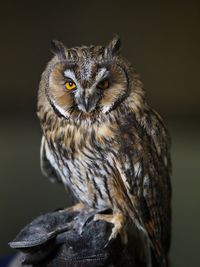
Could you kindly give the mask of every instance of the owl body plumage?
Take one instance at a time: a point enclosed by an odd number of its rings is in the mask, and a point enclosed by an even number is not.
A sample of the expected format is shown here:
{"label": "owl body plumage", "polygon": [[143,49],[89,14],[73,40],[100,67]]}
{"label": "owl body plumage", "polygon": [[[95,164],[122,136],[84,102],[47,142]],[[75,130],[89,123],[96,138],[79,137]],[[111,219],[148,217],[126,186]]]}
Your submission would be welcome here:
{"label": "owl body plumage", "polygon": [[[161,118],[156,112],[149,107],[145,100],[144,91],[139,77],[125,60],[113,54],[117,52],[119,44],[114,40],[107,49],[100,47],[87,47],[72,49],[67,52],[59,42],[56,47],[56,56],[49,64],[43,74],[40,86],[38,101],[38,114],[43,132],[42,147],[41,146],[42,169],[47,175],[64,183],[73,193],[77,200],[94,209],[112,209],[113,213],[120,212],[129,219],[148,236],[155,254],[161,267],[166,265],[170,242],[170,225],[171,221],[170,206],[171,191],[170,184],[170,171],[169,136]],[[63,61],[70,61],[75,54],[80,59],[79,70],[73,69],[73,78],[82,81],[81,86],[85,88],[92,88],[90,78],[99,67],[100,69],[95,79],[104,72],[109,71],[111,88],[112,92],[104,91],[93,93],[97,99],[96,108],[90,107],[91,111],[84,110],[88,105],[80,103],[78,92],[74,93],[78,100],[73,106],[74,101],[69,94],[67,99],[63,91],[58,90],[55,84],[61,85],[60,75],[68,69]],[[47,92],[51,85],[51,93]],[[118,93],[122,87],[126,88]],[[115,72],[117,78],[113,77]],[[85,89],[84,94],[88,94]]]}

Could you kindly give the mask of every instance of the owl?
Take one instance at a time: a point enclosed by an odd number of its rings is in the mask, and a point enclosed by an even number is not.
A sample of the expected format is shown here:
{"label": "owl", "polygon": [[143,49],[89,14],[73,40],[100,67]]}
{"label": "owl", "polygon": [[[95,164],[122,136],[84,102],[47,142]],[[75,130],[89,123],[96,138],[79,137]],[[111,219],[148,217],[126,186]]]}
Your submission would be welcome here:
{"label": "owl", "polygon": [[111,209],[112,213],[108,214],[99,213],[95,215],[94,220],[104,220],[113,224],[110,240],[114,238],[119,234],[125,243],[128,239],[127,230],[131,222],[139,233],[146,237],[152,257],[156,258],[157,266],[168,266],[168,256],[170,245],[171,208],[170,161],[170,140],[167,129],[158,113],[149,106],[145,97],[145,93],[140,77],[129,62],[121,54],[121,42],[119,37],[115,36],[106,46],[83,46],[68,48],[61,42],[52,40],[52,47],[53,57],[48,64],[42,75],[39,88],[37,112],[41,125],[43,135],[41,145],[41,171],[53,181],[61,182],[72,192],[78,203],[77,208],[85,207],[97,210]]}

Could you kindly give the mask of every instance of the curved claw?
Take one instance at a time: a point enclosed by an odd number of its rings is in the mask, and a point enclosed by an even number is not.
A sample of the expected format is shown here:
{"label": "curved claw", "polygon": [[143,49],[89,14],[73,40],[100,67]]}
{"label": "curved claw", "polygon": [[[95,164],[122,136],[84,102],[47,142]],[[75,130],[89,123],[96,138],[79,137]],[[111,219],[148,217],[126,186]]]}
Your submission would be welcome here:
{"label": "curved claw", "polygon": [[82,210],[80,214],[79,214],[77,218],[77,222],[74,225],[74,229],[76,229],[76,231],[80,234],[78,235],[82,235],[84,231],[85,226],[91,222],[94,218],[97,213],[99,214],[100,213],[108,211],[106,210],[108,209],[96,210],[92,209],[88,210],[84,209],[86,210]]}
{"label": "curved claw", "polygon": [[125,228],[125,219],[123,214],[121,213],[115,213],[111,215],[105,214],[96,214],[94,218],[94,221],[101,220],[103,220],[114,225],[112,229],[112,231],[109,237],[108,241],[105,245],[104,247],[106,248],[112,241],[116,239],[119,234],[121,238],[123,244],[127,244],[128,240],[127,234]]}

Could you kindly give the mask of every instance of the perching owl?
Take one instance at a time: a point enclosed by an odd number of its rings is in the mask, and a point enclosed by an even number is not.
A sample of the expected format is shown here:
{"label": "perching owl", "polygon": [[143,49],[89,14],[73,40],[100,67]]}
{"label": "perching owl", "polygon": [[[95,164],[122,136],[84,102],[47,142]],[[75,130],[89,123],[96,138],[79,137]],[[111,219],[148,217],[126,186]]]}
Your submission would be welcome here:
{"label": "perching owl", "polygon": [[128,61],[122,57],[120,53],[121,43],[119,38],[115,37],[107,46],[84,46],[69,48],[65,47],[61,42],[52,41],[52,51],[54,55],[42,75],[38,97],[38,109],[37,113],[40,120],[43,133],[41,148],[41,164],[43,172],[52,179],[60,181],[72,191],[77,200],[85,206],[99,210],[112,209],[112,215],[97,214],[95,218],[112,222],[114,225],[111,238],[115,238],[118,233],[122,233],[131,219],[137,229],[146,235],[153,252],[160,266],[167,266],[167,260],[170,244],[171,204],[169,136],[166,128],[160,116],[147,104],[143,87],[139,76]]}

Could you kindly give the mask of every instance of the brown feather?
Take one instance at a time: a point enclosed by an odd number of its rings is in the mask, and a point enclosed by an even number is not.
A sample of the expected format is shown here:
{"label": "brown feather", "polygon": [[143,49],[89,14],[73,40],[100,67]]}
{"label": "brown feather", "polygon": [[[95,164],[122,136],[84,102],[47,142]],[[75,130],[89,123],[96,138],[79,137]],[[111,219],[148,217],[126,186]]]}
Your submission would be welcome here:
{"label": "brown feather", "polygon": [[[44,135],[50,151],[46,158],[62,179],[65,185],[71,189],[77,200],[94,209],[111,208],[114,214],[119,214],[128,220],[132,220],[141,232],[141,229],[149,238],[154,253],[161,267],[166,265],[170,245],[171,203],[171,195],[170,174],[171,170],[170,157],[170,142],[167,130],[160,116],[148,106],[142,84],[139,77],[131,66],[129,62],[118,54],[107,53],[106,48],[99,46],[83,46],[64,50],[68,61],[64,62],[57,57],[52,58],[42,76],[38,98],[38,115]],[[65,78],[63,72],[68,69],[69,65],[80,86],[75,93],[67,92],[64,87]],[[76,97],[88,95],[92,92],[97,100],[94,108],[88,113],[79,107],[79,103]],[[104,90],[98,91],[98,88],[94,87],[96,76],[103,67],[109,74],[110,87]],[[127,224],[123,227],[127,229]]]}

